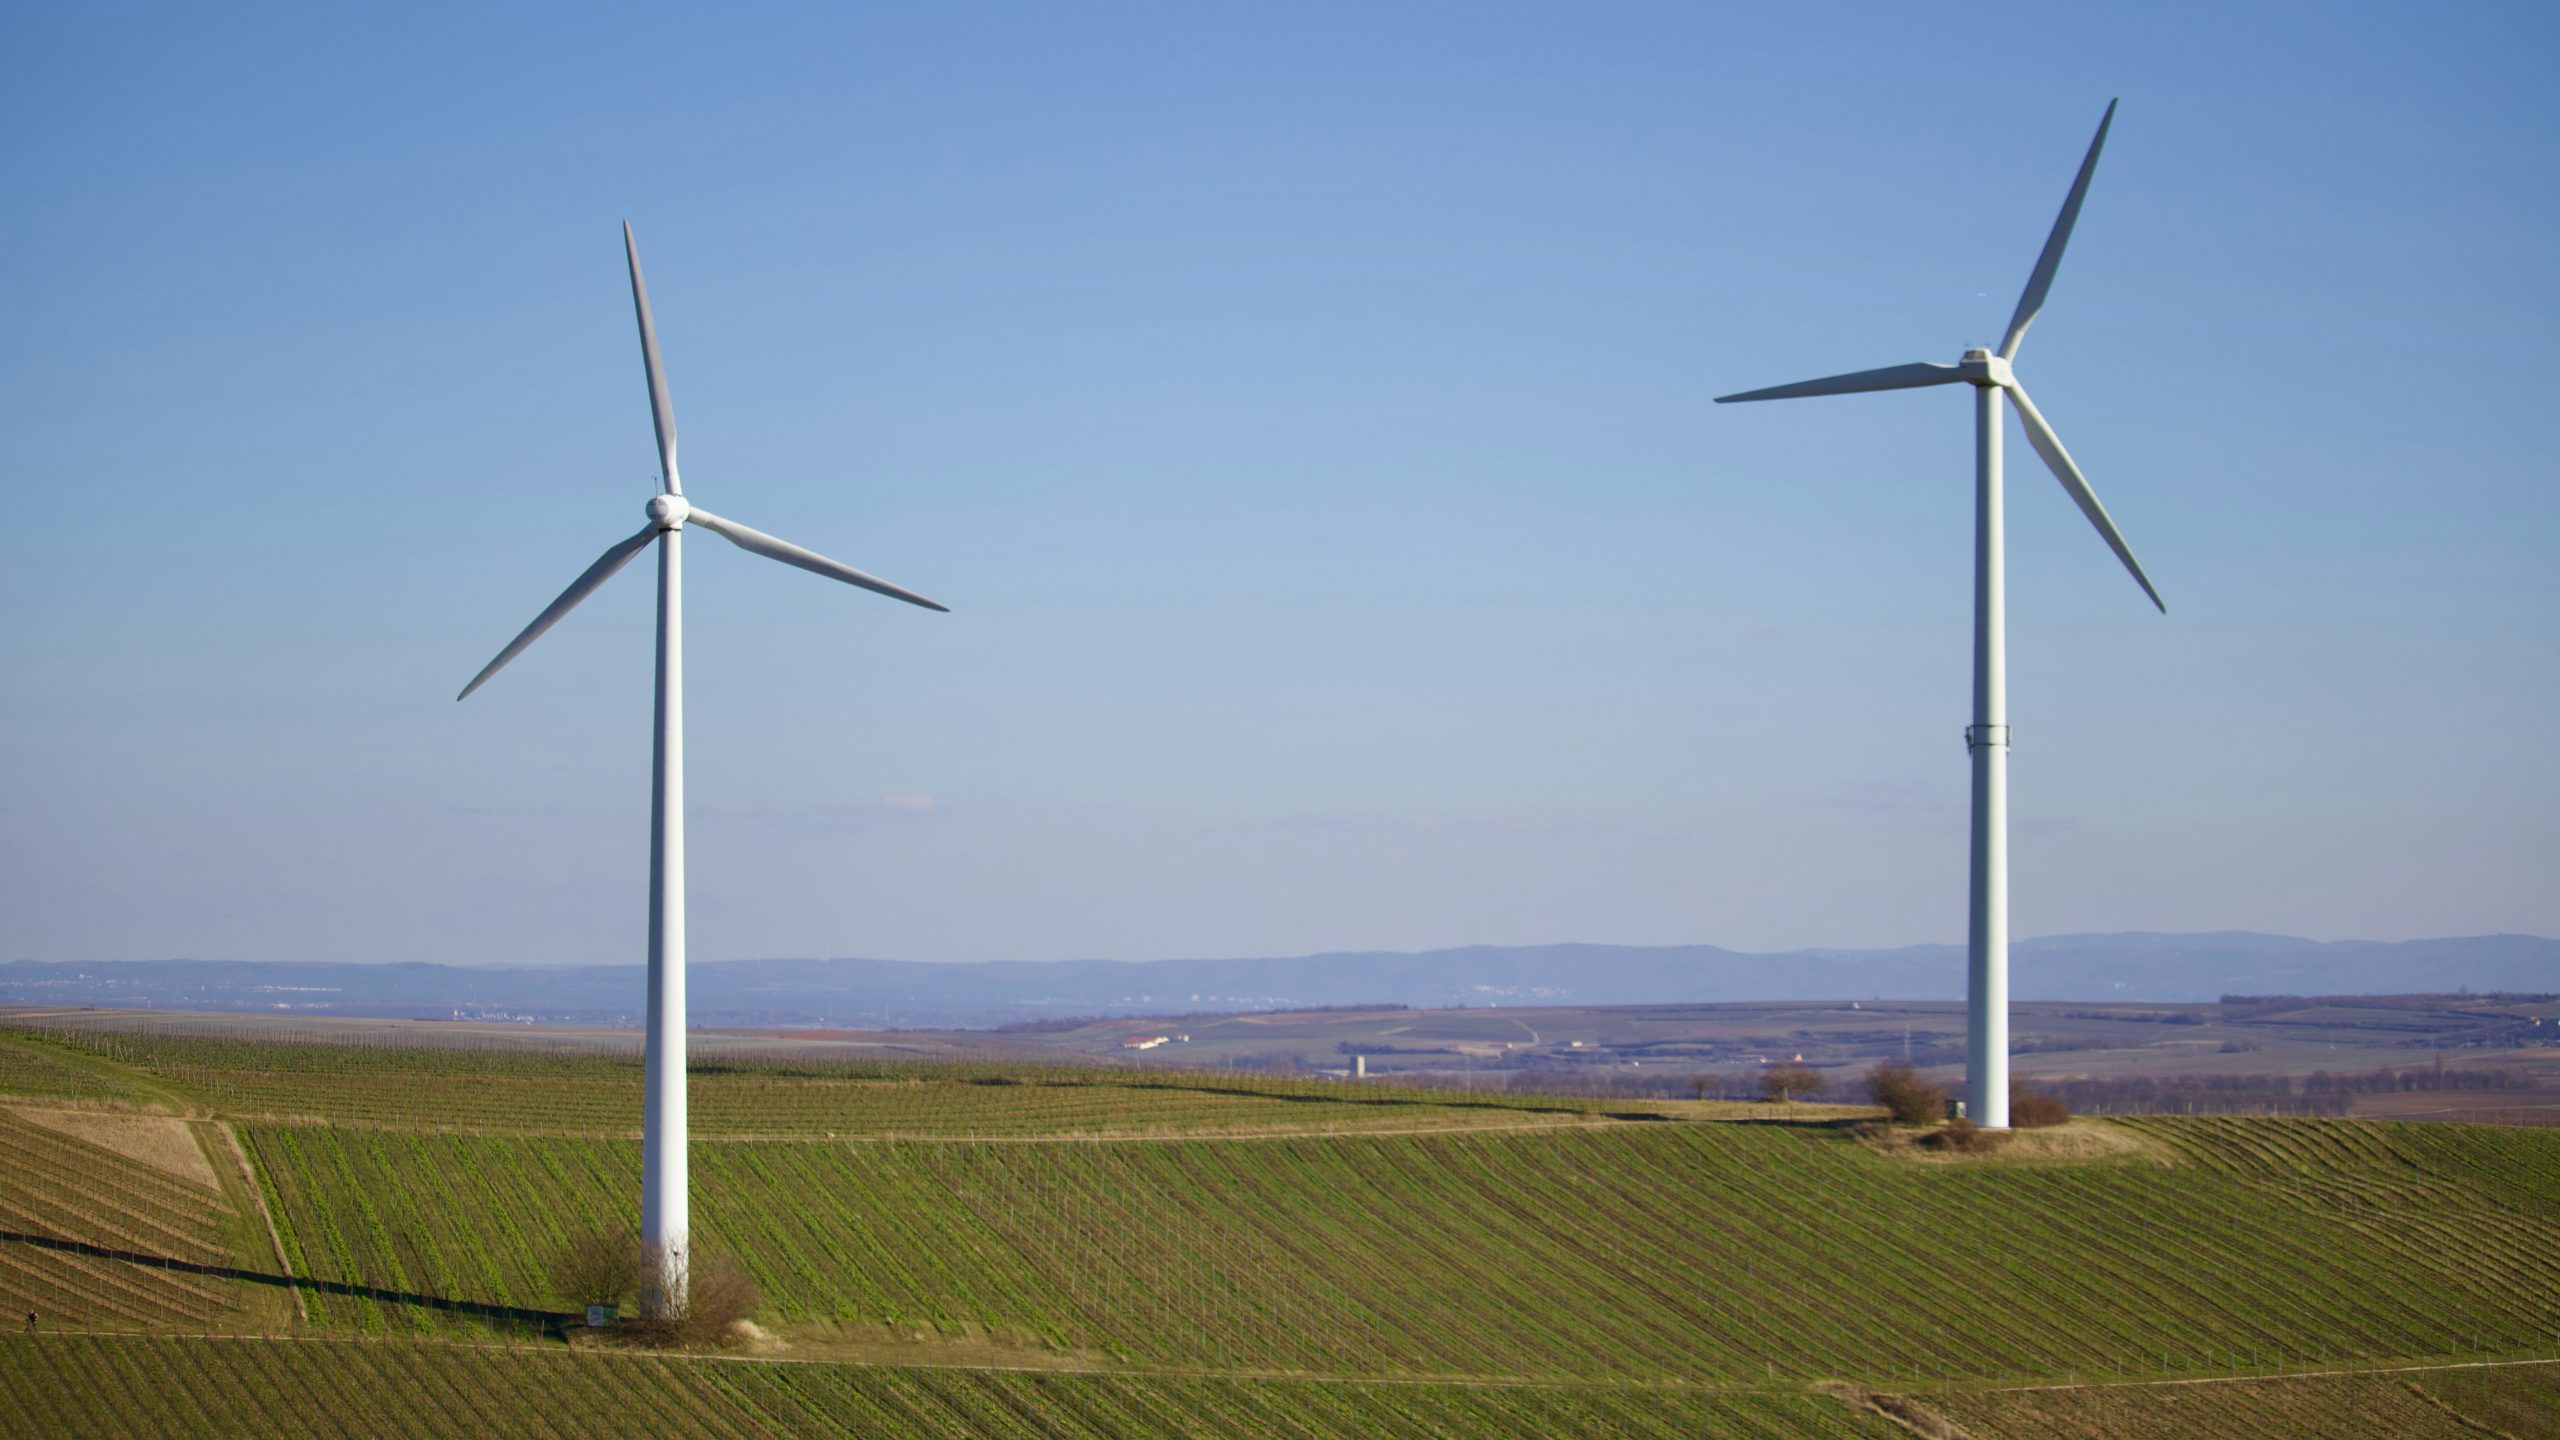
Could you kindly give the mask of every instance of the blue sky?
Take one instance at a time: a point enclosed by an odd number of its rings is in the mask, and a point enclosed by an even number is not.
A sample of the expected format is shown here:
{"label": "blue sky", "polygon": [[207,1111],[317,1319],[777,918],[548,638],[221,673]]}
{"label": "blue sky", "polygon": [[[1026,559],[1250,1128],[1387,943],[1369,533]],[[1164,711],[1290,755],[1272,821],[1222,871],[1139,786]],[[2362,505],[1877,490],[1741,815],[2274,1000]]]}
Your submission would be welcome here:
{"label": "blue sky", "polygon": [[2554,12],[2545,6],[2021,6],[1967,18],[1907,6],[227,7],[14,7],[0,23],[0,416],[13,458],[0,584],[0,957],[636,961],[643,933],[651,583],[636,566],[461,707],[452,693],[600,549],[638,526],[655,464],[616,231],[629,217],[649,267],[692,493],[705,506],[938,596],[957,613],[914,612],[697,539],[688,568],[694,956],[1143,957],[1573,940],[1777,947],[1945,941],[1962,935],[1970,539],[1969,407],[1950,390],[1718,409],[1714,394],[1995,342],[2104,103],[2124,103],[2075,242],[2019,367],[2170,602],[2158,617],[2011,433],[2015,930],[2270,929],[2327,938],[2560,930],[2560,666],[2553,387],[2560,379]]}

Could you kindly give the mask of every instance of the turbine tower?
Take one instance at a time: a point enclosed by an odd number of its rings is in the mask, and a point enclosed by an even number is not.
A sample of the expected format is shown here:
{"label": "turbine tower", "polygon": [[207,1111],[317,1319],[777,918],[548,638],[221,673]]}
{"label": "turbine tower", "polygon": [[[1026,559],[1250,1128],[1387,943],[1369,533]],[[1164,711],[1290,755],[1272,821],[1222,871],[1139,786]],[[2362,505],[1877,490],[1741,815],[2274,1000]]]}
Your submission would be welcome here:
{"label": "turbine tower", "polygon": [[2028,441],[2157,608],[2165,606],[2087,481],[2011,369],[2023,337],[2041,310],[2076,221],[2116,108],[2111,100],[1997,351],[1968,349],[1956,365],[1923,362],[1876,369],[1719,397],[1717,403],[1771,400],[1965,383],[1974,387],[1976,468],[1975,625],[1972,722],[1965,732],[1972,770],[1968,986],[1968,1117],[1988,1128],[2008,1127],[2008,919],[2007,760],[2010,738],[2006,703],[2002,469],[2003,397],[2015,404]]}
{"label": "turbine tower", "polygon": [[647,503],[648,525],[606,551],[498,654],[456,697],[465,699],[654,541],[657,545],[659,573],[649,909],[642,1240],[658,1266],[647,1304],[656,1313],[681,1314],[686,1306],[689,1253],[687,1138],[681,590],[681,539],[688,525],[705,528],[753,553],[931,610],[948,610],[933,600],[690,504],[681,488],[676,455],[676,429],[636,246],[627,221],[622,229],[661,466],[661,491]]}

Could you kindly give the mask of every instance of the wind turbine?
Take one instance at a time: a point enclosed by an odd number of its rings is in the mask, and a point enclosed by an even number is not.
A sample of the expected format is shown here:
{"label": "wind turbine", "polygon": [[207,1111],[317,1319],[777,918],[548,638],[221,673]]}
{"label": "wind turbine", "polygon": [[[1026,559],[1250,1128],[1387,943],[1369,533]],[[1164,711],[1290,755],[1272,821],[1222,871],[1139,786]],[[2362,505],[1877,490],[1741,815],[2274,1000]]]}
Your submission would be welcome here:
{"label": "wind turbine", "polygon": [[647,502],[648,525],[606,551],[499,653],[456,697],[465,699],[654,541],[659,548],[655,718],[649,899],[642,1240],[659,1269],[646,1303],[661,1314],[681,1314],[687,1305],[688,1226],[681,594],[681,538],[688,525],[710,530],[753,553],[931,610],[948,610],[933,600],[690,504],[682,491],[677,465],[675,424],[636,246],[627,221],[622,229],[661,466],[661,492]]}
{"label": "wind turbine", "polygon": [[2007,755],[2010,738],[2006,704],[2002,479],[2003,399],[2013,400],[2029,442],[2156,607],[2166,608],[2082,473],[2018,381],[2012,367],[2024,335],[2043,305],[2073,229],[2115,111],[2111,100],[1997,351],[1967,349],[1957,365],[1924,362],[1875,369],[1719,397],[1717,403],[1770,400],[1967,383],[1975,388],[1976,488],[1975,622],[1973,722],[1965,731],[1972,769],[1968,980],[1969,1014],[1969,1119],[1988,1128],[2008,1127]]}

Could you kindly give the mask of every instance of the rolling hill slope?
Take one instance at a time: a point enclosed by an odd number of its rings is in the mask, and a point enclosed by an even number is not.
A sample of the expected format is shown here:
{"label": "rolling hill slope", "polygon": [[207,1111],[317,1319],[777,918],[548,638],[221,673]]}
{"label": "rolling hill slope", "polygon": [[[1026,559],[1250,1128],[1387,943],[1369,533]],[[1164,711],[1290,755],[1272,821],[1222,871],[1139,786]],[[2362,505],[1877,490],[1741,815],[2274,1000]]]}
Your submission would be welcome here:
{"label": "rolling hill slope", "polygon": [[[124,1303],[100,1328],[161,1330],[162,1338],[13,1337],[0,1353],[16,1418],[61,1433],[120,1433],[72,1390],[139,1373],[170,1394],[259,1393],[358,1415],[407,1394],[389,1434],[568,1433],[603,1377],[668,1409],[664,1433],[1307,1434],[1898,1434],[1893,1420],[1811,1384],[1912,1395],[1984,1436],[2156,1421],[2162,1435],[2193,1433],[2198,1407],[2163,1382],[2346,1368],[2356,1380],[2248,1379],[2231,1402],[2333,1417],[2464,1414],[2521,1435],[2556,1367],[2507,1366],[2468,1390],[2429,1367],[2418,1391],[2366,1371],[2560,1354],[2560,1133],[2473,1126],[2217,1119],[2080,1122],[1975,1160],[1890,1143],[1850,1109],[1567,1101],[1134,1070],[719,1064],[696,1078],[707,1125],[694,1146],[696,1244],[744,1258],[783,1348],[762,1360],[655,1357],[569,1346],[543,1269],[576,1231],[621,1222],[637,1188],[637,1066],[612,1058],[280,1046],[178,1038],[42,1040],[0,1032],[0,1078],[84,1076],[85,1098],[0,1098],[0,1205],[21,1218],[0,1245],[1,1277],[68,1253],[39,1239],[242,1268],[257,1294],[298,1293],[299,1314],[247,1306],[217,1277]],[[252,1162],[255,1193],[192,1184],[26,1116],[40,1106],[228,1133]],[[66,1285],[149,1286],[148,1266],[82,1251],[80,1277],[47,1294],[61,1330]],[[278,1337],[180,1341],[198,1330]]]}

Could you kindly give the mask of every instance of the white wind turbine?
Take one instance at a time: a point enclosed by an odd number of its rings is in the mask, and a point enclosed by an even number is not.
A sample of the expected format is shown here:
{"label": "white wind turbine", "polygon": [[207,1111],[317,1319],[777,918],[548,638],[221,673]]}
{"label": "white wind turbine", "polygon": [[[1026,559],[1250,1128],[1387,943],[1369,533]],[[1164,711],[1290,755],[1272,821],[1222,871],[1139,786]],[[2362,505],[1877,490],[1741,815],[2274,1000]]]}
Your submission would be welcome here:
{"label": "white wind turbine", "polygon": [[660,1266],[648,1304],[664,1313],[682,1313],[687,1295],[689,1208],[688,1204],[682,722],[681,537],[688,524],[710,529],[747,551],[937,612],[948,607],[885,581],[689,504],[681,489],[676,456],[676,430],[636,246],[626,222],[624,239],[661,466],[662,492],[647,502],[648,525],[609,549],[500,652],[456,697],[466,698],[655,540],[659,548],[656,691],[649,904],[642,1239]]}
{"label": "white wind turbine", "polygon": [[1975,387],[1976,480],[1975,632],[1973,722],[1965,732],[1972,770],[1969,954],[1968,1115],[1979,1125],[2005,1129],[2009,1122],[2006,760],[2010,735],[2006,716],[2002,476],[2003,396],[2014,401],[2029,442],[2144,591],[2165,614],[2165,606],[2081,472],[2015,377],[2011,367],[2025,333],[2041,309],[2076,221],[2115,110],[2112,100],[2033,270],[1998,352],[1969,348],[1956,366],[1923,361],[1719,397],[1718,403],[1782,399],[1966,383]]}

